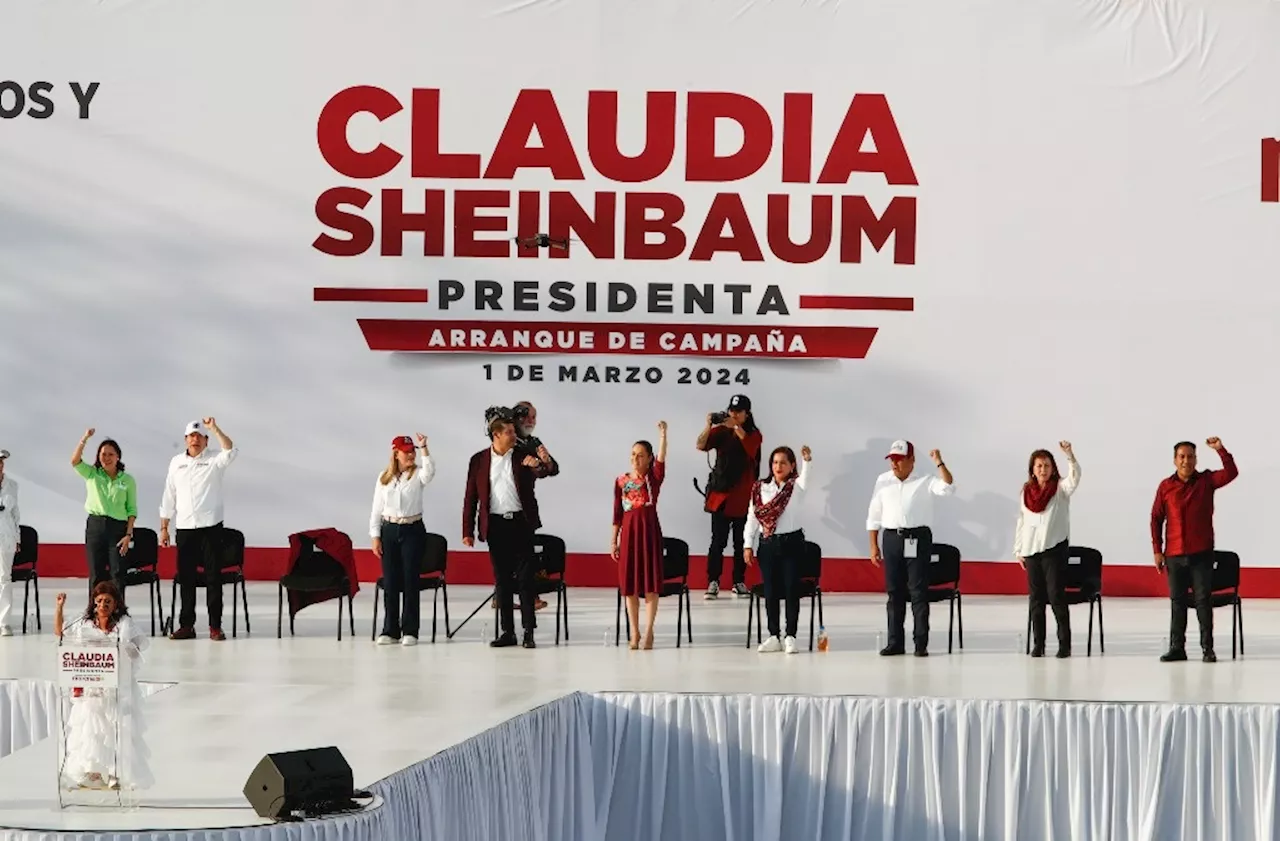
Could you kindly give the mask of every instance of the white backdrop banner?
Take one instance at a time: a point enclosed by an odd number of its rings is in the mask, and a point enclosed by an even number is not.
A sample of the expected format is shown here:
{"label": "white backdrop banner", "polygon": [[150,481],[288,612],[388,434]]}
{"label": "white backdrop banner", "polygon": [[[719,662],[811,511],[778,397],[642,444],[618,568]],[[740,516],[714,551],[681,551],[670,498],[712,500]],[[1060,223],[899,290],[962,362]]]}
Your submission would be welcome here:
{"label": "white backdrop banner", "polygon": [[865,508],[889,442],[901,436],[944,454],[959,494],[939,507],[937,533],[972,559],[1009,559],[1020,484],[1031,449],[1071,439],[1085,470],[1071,537],[1103,550],[1109,563],[1150,563],[1149,505],[1178,440],[1221,436],[1243,471],[1218,502],[1218,539],[1253,565],[1275,564],[1265,531],[1277,401],[1264,376],[1274,358],[1280,235],[1280,5],[1266,0],[844,3],[389,1],[359,12],[336,0],[228,0],[212,5],[10,0],[0,81],[0,444],[14,452],[6,469],[21,482],[23,515],[51,542],[79,541],[84,490],[66,459],[86,426],[117,439],[138,482],[143,525],[155,525],[164,472],[187,420],[213,414],[242,450],[228,474],[227,519],[255,546],[282,546],[289,532],[332,524],[363,540],[371,487],[395,434],[427,433],[439,463],[426,523],[456,542],[467,455],[484,447],[483,409],[530,399],[562,472],[539,490],[547,530],[565,536],[572,552],[606,552],[612,477],[626,469],[630,445],[669,420],[672,440],[663,526],[700,549],[709,528],[690,480],[708,472],[693,443],[705,417],[736,393],[751,395],[766,447],[812,445],[818,474],[809,533],[831,558],[866,555]]}

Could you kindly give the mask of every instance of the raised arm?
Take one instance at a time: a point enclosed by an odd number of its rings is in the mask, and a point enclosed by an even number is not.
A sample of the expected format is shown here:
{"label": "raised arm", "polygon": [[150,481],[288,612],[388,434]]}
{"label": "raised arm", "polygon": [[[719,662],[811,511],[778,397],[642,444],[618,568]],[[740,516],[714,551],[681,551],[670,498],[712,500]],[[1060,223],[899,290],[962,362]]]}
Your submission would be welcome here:
{"label": "raised arm", "polygon": [[71,459],[71,466],[78,469],[83,462],[83,452],[89,440],[91,439],[95,432],[95,428],[88,428],[79,441],[73,452]]}
{"label": "raised arm", "polygon": [[667,429],[667,421],[660,421],[658,425],[659,435],[658,449],[655,458],[657,462],[665,463],[668,448]]}
{"label": "raised arm", "polygon": [[1239,474],[1234,458],[1225,448],[1220,439],[1216,437],[1208,438],[1206,443],[1220,455],[1223,465],[1220,470],[1210,472],[1210,477],[1214,488],[1221,488],[1235,480]]}
{"label": "raised arm", "polygon": [[801,448],[801,459],[798,473],[794,487],[802,491],[806,490],[809,477],[811,470],[811,461],[812,457],[810,448],[806,445]]}
{"label": "raised arm", "polygon": [[1059,490],[1068,496],[1072,495],[1078,487],[1081,473],[1079,465],[1076,459],[1070,441],[1061,441],[1060,446],[1067,459],[1067,474],[1059,484]]}
{"label": "raised arm", "polygon": [[704,452],[711,448],[711,438],[718,425],[712,423],[712,415],[708,414],[706,418],[706,424],[703,429],[699,434],[696,441],[696,449]]}
{"label": "raised arm", "polygon": [[429,453],[428,440],[422,433],[416,433],[416,442],[418,451],[422,459],[422,463],[421,467],[416,474],[420,483],[425,486],[431,482],[436,473],[436,466]]}

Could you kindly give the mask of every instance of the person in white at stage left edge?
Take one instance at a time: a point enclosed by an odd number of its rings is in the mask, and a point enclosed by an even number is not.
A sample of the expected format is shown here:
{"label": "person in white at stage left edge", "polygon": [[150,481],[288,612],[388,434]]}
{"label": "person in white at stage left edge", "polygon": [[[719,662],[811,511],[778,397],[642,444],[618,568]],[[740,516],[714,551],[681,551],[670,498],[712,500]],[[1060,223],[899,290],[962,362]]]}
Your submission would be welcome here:
{"label": "person in white at stage left edge", "polygon": [[[221,629],[222,607],[221,567],[224,547],[223,526],[224,509],[223,480],[226,469],[238,455],[238,450],[212,417],[187,424],[185,432],[186,451],[175,456],[170,463],[160,509],[161,529],[159,540],[162,547],[170,546],[169,524],[175,520],[181,606],[177,626],[169,638],[175,640],[194,639],[195,633],[196,568],[202,563],[206,573],[206,596],[211,640],[224,641],[226,636]],[[209,431],[217,435],[221,451],[215,455],[207,449]]]}
{"label": "person in white at stage left edge", "polygon": [[[398,639],[403,646],[416,646],[419,629],[419,582],[426,541],[424,521],[424,488],[434,477],[436,469],[423,434],[417,432],[416,443],[407,436],[398,436],[392,440],[390,463],[376,481],[370,523],[373,553],[381,560],[385,618],[382,632],[375,642],[379,645],[390,645]],[[417,464],[417,450],[422,454],[421,470]]]}
{"label": "person in white at stage left edge", "polygon": [[[798,623],[802,563],[805,551],[805,538],[799,517],[801,500],[794,498],[794,492],[804,492],[810,476],[811,451],[807,445],[801,448],[802,461],[798,474],[794,451],[789,446],[775,448],[770,457],[771,479],[753,484],[745,528],[745,563],[750,567],[758,553],[764,588],[764,600],[770,635],[757,649],[761,654],[784,650],[788,655],[797,653],[795,637]],[[779,602],[785,599],[785,638],[782,638],[779,617]]]}
{"label": "person in white at stage left edge", "polygon": [[20,513],[18,499],[18,482],[5,476],[5,465],[10,455],[8,450],[0,449],[0,636],[12,636],[12,627],[8,624],[12,603],[12,569],[16,553],[20,545]]}

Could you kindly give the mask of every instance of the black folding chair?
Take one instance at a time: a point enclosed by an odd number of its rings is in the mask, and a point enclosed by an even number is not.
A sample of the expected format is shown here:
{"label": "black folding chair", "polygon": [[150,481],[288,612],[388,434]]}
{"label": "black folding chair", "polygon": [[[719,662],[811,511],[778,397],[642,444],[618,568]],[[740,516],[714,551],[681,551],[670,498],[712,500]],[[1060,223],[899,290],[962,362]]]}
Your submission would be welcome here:
{"label": "black folding chair", "polygon": [[[544,573],[535,580],[535,592],[538,596],[556,593],[556,645],[560,645],[562,612],[564,627],[564,639],[567,643],[569,639],[569,618],[565,577],[566,559],[567,554],[565,541],[557,536],[546,534],[535,534],[532,540],[535,568]],[[495,638],[497,629],[495,622]]]}
{"label": "black folding chair", "polygon": [[943,543],[933,543],[928,573],[928,600],[931,604],[945,601],[949,601],[948,654],[953,652],[953,632],[958,628],[958,646],[963,651],[962,595],[960,589],[961,567],[961,554],[957,547]]}
{"label": "black folding chair", "polygon": [[[451,637],[446,577],[448,545],[447,540],[443,535],[427,532],[423,561],[418,583],[420,593],[426,590],[433,591],[432,643],[436,643],[437,627],[437,604],[441,593],[443,593],[446,634],[447,638]],[[378,609],[384,587],[384,578],[380,577],[376,581],[371,640],[376,640]]]}
{"label": "black folding chair", "polygon": [[[339,561],[317,547],[314,538],[301,536],[302,552],[289,571],[278,581],[278,617],[277,636],[281,639],[285,597],[286,590],[294,592],[323,593],[331,591],[338,591],[338,621],[337,640],[342,640],[343,622],[343,598],[347,600],[351,634],[354,638],[354,609],[351,582],[345,569]],[[290,632],[293,637],[295,630],[295,613],[290,609]]]}
{"label": "black folding chair", "polygon": [[[663,537],[663,583],[658,593],[659,597],[678,596],[677,628],[677,648],[681,647],[682,631],[687,633],[688,642],[692,644],[691,617],[691,598],[688,585],[689,559],[689,548],[687,542],[677,538]],[[620,588],[617,593],[617,604],[615,620],[615,646],[619,646],[623,624],[625,621],[627,636],[630,637],[630,623],[629,616],[623,609],[623,598]]]}
{"label": "black folding chair", "polygon": [[[810,625],[809,650],[813,651],[815,642],[815,614],[819,625],[824,625],[820,582],[822,566],[822,551],[819,545],[811,541],[805,541],[803,554],[800,560],[800,598],[810,598]],[[746,648],[751,648],[751,626],[754,614],[757,646],[762,642],[761,615],[764,611],[764,587],[762,582],[752,587],[747,625],[747,635]]]}
{"label": "black folding chair", "polygon": [[[1063,574],[1063,583],[1067,606],[1086,604],[1090,607],[1086,654],[1091,655],[1095,605],[1097,612],[1100,647],[1100,653],[1105,654],[1105,642],[1101,594],[1103,557],[1100,551],[1089,547],[1071,546],[1068,550],[1067,564]],[[1031,616],[1029,607],[1026,637],[1026,652],[1030,653],[1031,641]]]}
{"label": "black folding chair", "polygon": [[[247,581],[244,568],[245,558],[245,539],[243,533],[237,529],[223,528],[222,545],[216,549],[217,557],[221,558],[221,567],[219,571],[219,586],[232,585],[233,589],[231,602],[232,612],[232,637],[237,637],[238,608],[236,600],[236,589],[238,585],[245,615],[246,633],[251,634],[249,612],[247,601]],[[168,632],[172,632],[177,617],[176,602],[179,584],[176,573],[172,585],[170,614],[168,620]],[[197,588],[206,586],[208,578],[203,558],[197,562],[195,573],[195,584]]]}
{"label": "black folding chair", "polygon": [[34,590],[35,612],[37,631],[42,630],[41,615],[39,600],[39,576],[37,567],[39,544],[39,537],[36,528],[20,524],[20,546],[14,557],[11,578],[12,583],[22,582],[24,586],[22,633],[27,634],[28,614],[28,603],[31,591]]}
{"label": "black folding chair", "polygon": [[162,605],[161,577],[158,571],[158,540],[156,532],[152,529],[144,527],[135,527],[133,533],[133,545],[121,559],[123,567],[122,572],[123,582],[127,592],[129,587],[144,585],[148,587],[151,613],[151,635],[156,637],[157,627],[157,610],[159,610],[159,627],[162,634],[166,628]]}
{"label": "black folding chair", "polygon": [[[1211,605],[1214,609],[1230,606],[1232,610],[1232,660],[1237,658],[1237,640],[1239,656],[1244,657],[1244,649],[1242,615],[1242,602],[1240,594],[1240,558],[1236,552],[1218,550],[1213,552],[1213,571],[1211,587]],[[1194,595],[1190,591],[1183,595],[1183,602],[1189,610],[1194,610]]]}

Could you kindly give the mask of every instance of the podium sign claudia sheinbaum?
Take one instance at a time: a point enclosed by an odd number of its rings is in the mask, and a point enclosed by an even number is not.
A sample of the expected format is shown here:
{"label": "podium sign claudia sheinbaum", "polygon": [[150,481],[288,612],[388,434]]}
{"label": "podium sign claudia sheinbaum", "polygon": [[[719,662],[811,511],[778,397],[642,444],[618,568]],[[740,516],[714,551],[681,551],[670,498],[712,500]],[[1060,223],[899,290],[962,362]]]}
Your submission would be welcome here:
{"label": "podium sign claudia sheinbaum", "polygon": [[128,735],[122,727],[122,707],[128,699],[132,663],[115,637],[99,640],[65,640],[57,649],[59,712],[58,785],[60,806],[126,807],[135,805],[128,776],[132,763],[126,753],[131,749]]}
{"label": "podium sign claudia sheinbaum", "polygon": [[79,689],[93,688],[114,690],[119,688],[120,653],[118,646],[112,642],[106,644],[64,643],[59,649],[58,658],[60,683],[64,688]]}

